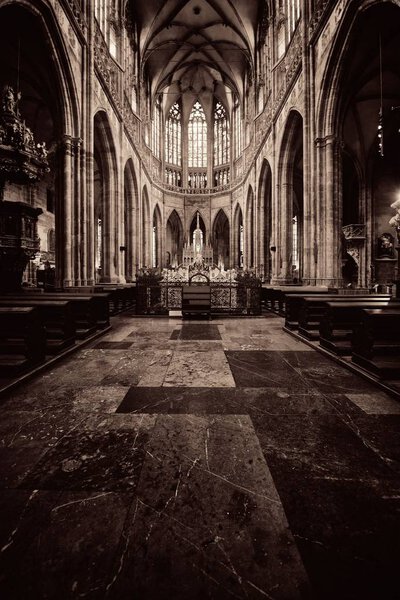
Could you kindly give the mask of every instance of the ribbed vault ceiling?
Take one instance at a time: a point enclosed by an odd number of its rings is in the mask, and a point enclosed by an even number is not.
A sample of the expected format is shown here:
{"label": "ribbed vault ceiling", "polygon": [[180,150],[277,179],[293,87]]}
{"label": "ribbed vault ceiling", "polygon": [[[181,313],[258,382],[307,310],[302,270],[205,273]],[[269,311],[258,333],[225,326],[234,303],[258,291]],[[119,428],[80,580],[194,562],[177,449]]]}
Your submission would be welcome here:
{"label": "ribbed vault ceiling", "polygon": [[246,76],[252,76],[257,26],[263,1],[256,0],[131,0],[131,13],[138,27],[139,43],[142,60],[142,67],[149,78],[153,100],[158,94],[163,93],[166,109],[182,94],[188,93],[199,97],[206,94],[213,94],[229,105],[233,93],[242,97]]}

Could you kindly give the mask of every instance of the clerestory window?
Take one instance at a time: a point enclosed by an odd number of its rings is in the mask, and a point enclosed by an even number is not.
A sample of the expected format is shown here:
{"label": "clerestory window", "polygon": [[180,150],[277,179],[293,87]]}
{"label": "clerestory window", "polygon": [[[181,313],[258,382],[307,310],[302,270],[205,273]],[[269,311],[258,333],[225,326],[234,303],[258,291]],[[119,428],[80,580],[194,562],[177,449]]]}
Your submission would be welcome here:
{"label": "clerestory window", "polygon": [[228,163],[230,159],[230,137],[229,124],[226,112],[221,102],[217,102],[215,107],[214,116],[214,166],[220,166]]}
{"label": "clerestory window", "polygon": [[188,166],[205,168],[207,167],[207,124],[204,111],[199,101],[196,101],[193,107],[189,118],[188,129]]}
{"label": "clerestory window", "polygon": [[166,123],[165,134],[165,158],[166,162],[172,165],[181,166],[182,159],[181,154],[181,109],[179,104],[177,101],[170,109]]}

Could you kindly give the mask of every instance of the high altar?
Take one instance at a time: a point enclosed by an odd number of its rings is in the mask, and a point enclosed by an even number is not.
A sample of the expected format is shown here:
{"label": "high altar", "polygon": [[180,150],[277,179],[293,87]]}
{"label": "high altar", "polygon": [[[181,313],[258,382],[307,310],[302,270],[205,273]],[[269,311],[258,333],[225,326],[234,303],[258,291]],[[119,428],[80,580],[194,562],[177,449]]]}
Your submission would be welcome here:
{"label": "high altar", "polygon": [[211,292],[211,312],[221,313],[253,315],[261,313],[261,281],[252,270],[247,271],[240,269],[225,269],[221,260],[220,266],[214,265],[212,246],[204,244],[203,234],[199,222],[199,214],[197,214],[197,225],[193,235],[192,245],[187,244],[184,248],[182,264],[176,268],[152,269],[142,269],[137,275],[137,314],[165,314],[171,311],[182,310],[182,288],[189,285],[194,286],[209,285]]}

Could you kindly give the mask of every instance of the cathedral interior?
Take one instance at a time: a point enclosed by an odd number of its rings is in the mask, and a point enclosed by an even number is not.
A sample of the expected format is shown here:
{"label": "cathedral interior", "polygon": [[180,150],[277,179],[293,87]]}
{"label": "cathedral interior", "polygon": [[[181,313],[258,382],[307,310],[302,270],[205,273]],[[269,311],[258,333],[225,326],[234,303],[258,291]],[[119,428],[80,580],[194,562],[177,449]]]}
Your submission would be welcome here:
{"label": "cathedral interior", "polygon": [[0,0],[0,585],[3,599],[222,600],[230,598],[284,600],[399,600],[400,551],[400,131],[400,3],[395,0]]}

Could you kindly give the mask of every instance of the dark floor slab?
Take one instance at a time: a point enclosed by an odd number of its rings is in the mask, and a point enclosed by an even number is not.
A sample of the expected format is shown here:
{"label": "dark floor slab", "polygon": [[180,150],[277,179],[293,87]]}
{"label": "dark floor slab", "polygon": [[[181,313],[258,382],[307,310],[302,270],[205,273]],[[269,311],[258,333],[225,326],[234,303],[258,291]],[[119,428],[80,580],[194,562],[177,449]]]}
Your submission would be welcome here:
{"label": "dark floor slab", "polygon": [[0,560],[0,587],[3,598],[15,599],[72,598],[84,597],[99,600],[105,598],[112,574],[111,569],[129,507],[132,501],[130,496],[107,492],[99,493],[30,491],[15,490],[0,493],[0,509],[2,516],[0,528],[0,545],[2,549]]}
{"label": "dark floor slab", "polygon": [[379,480],[363,480],[363,473],[359,472],[359,478],[334,478],[328,477],[294,478],[282,472],[276,464],[271,470],[291,528],[308,574],[314,589],[316,600],[398,600],[398,578],[400,547],[400,497],[398,489],[392,489]]}
{"label": "dark floor slab", "polygon": [[181,330],[180,334],[179,339],[184,340],[221,340],[221,336],[217,325],[210,324],[206,323],[202,324],[194,324],[184,323]]}
{"label": "dark floor slab", "polygon": [[172,387],[143,387],[131,386],[118,408],[116,413],[179,414],[254,414],[262,415],[307,413],[312,414],[316,412],[336,412],[324,396],[312,390],[306,390],[302,393],[297,391],[289,393],[279,388],[244,388],[192,387],[188,388]]}
{"label": "dark floor slab", "polygon": [[40,460],[32,471],[19,486],[23,489],[74,490],[86,490],[134,492],[137,484],[145,454],[145,447],[149,437],[147,431],[129,431],[113,429],[100,428],[96,430],[80,430],[67,435],[50,451]]}
{"label": "dark floor slab", "polygon": [[285,391],[292,390],[308,390],[310,387],[306,379],[301,376],[278,352],[270,351],[225,351],[235,382],[238,387],[282,387]]}
{"label": "dark floor slab", "polygon": [[120,551],[115,564],[115,580],[111,589],[114,597],[120,599],[136,598],[164,600],[192,600],[236,598],[260,599],[273,598],[277,600],[306,598],[307,580],[271,477],[261,454],[249,417],[176,415],[173,419],[167,415],[158,419],[143,467],[137,490],[138,498],[127,521]]}
{"label": "dark floor slab", "polygon": [[174,329],[171,334],[169,339],[172,340],[178,340],[180,336],[181,330],[179,329]]}
{"label": "dark floor slab", "polygon": [[339,393],[366,391],[373,391],[377,388],[360,376],[349,371],[332,360],[318,353],[287,351],[278,352],[284,360],[299,374],[305,378],[322,392],[333,393]]}
{"label": "dark floor slab", "polygon": [[332,414],[292,415],[272,415],[267,418],[253,414],[252,419],[261,447],[269,465],[294,479],[303,477],[340,478],[350,478],[359,477],[364,479],[384,478],[390,480],[395,476],[386,461],[368,445],[368,440],[361,437],[356,430],[349,427],[340,417]]}
{"label": "dark floor slab", "polygon": [[118,350],[127,349],[131,347],[133,342],[117,341],[102,341],[100,342],[94,346],[94,349],[113,349]]}

